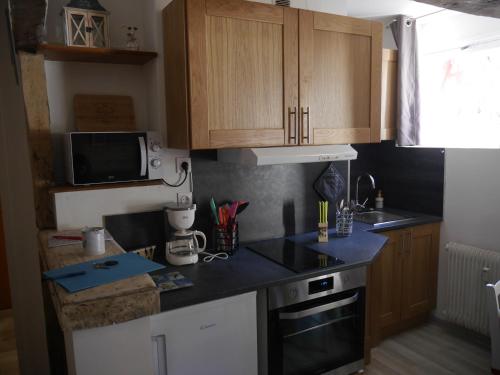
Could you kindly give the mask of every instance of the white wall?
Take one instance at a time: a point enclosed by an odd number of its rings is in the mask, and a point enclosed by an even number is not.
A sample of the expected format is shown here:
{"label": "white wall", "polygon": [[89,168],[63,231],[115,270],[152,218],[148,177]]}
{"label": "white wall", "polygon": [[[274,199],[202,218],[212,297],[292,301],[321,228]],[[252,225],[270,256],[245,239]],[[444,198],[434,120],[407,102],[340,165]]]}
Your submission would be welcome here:
{"label": "white wall", "polygon": [[[166,143],[165,84],[163,66],[163,35],[161,11],[170,0],[101,0],[101,4],[110,12],[110,35],[112,47],[123,48],[125,41],[125,31],[121,25],[133,25],[139,27],[138,36],[141,49],[159,52],[157,58],[143,66],[56,62],[49,61],[45,63],[53,140],[55,175],[56,182],[60,184],[64,183],[64,155],[62,143],[62,133],[74,130],[74,122],[73,99],[75,94],[129,95],[133,98],[137,125],[139,129],[160,131]],[[109,191],[101,190],[93,191],[92,195],[96,199],[89,201],[89,209],[94,209],[97,215],[130,212],[136,212],[140,204],[133,204],[134,200],[142,201],[134,189],[114,189],[113,201],[105,198],[109,196]],[[60,11],[68,0],[56,0],[49,3],[47,27],[47,38],[49,42],[64,43],[63,25]],[[188,151],[170,149],[165,154],[164,177],[171,183],[178,181],[178,175],[175,169],[175,157],[188,157]],[[58,223],[59,227],[87,225],[96,225],[96,215],[85,215],[76,220],[66,213],[74,208],[71,204],[57,208],[63,213],[64,220]],[[167,201],[176,201],[178,192],[187,192],[192,189],[187,182],[180,188],[165,187],[158,203],[159,207]],[[72,194],[72,200],[79,198],[78,194]]]}
{"label": "white wall", "polygon": [[444,317],[441,310],[445,309],[448,274],[445,247],[446,243],[452,241],[500,252],[500,150],[480,149],[447,149],[445,159],[444,215],[441,232],[441,237],[438,290],[437,316]]}
{"label": "white wall", "polygon": [[348,15],[348,0],[291,0],[290,3],[291,7],[316,11],[335,14],[344,15]]}
{"label": "white wall", "polygon": [[165,81],[164,70],[163,31],[162,10],[172,0],[149,0],[144,2],[143,13],[143,19],[148,21],[144,23],[145,49],[153,50],[158,53],[158,58],[150,63],[145,67],[147,79],[147,91],[150,116],[150,129],[160,132],[166,141],[166,118],[165,95]]}
{"label": "white wall", "polygon": [[472,149],[447,149],[445,161],[445,183],[444,222],[442,226],[442,235],[443,243],[454,241],[500,252],[500,150]]}
{"label": "white wall", "polygon": [[[136,122],[139,129],[148,129],[150,125],[150,115],[151,111],[148,105],[148,93],[146,67],[126,65],[81,63],[68,63],[48,61],[45,64],[53,141],[56,183],[64,183],[64,163],[61,133],[74,130],[73,97],[77,94],[127,95],[133,97]],[[110,38],[112,47],[121,48],[125,45],[125,32],[122,25],[133,25],[139,27],[138,36],[140,45],[144,47],[143,12],[143,2],[136,0],[103,0],[99,2],[110,12]],[[47,42],[64,44],[63,18],[61,15],[62,7],[67,4],[67,0],[55,0],[49,2],[47,17]]]}
{"label": "white wall", "polygon": [[147,129],[149,124],[149,112],[147,100],[147,89],[145,83],[145,71],[143,67],[125,65],[119,66],[107,64],[69,63],[46,61],[45,66],[49,103],[55,165],[56,182],[64,183],[64,157],[62,141],[62,133],[75,130],[74,123],[73,98],[77,94],[126,95],[133,97],[136,122],[139,129]]}
{"label": "white wall", "polygon": [[[100,4],[110,12],[110,35],[111,47],[118,48],[123,48],[126,43],[126,38],[124,26],[135,26],[139,28],[137,35],[140,46],[144,44],[143,21],[143,12],[144,2],[153,0],[140,1],[142,0],[99,0]],[[46,33],[47,31],[47,40],[52,43],[64,44],[64,37],[63,16],[61,15],[62,7],[68,4],[68,0],[51,0],[48,7]]]}

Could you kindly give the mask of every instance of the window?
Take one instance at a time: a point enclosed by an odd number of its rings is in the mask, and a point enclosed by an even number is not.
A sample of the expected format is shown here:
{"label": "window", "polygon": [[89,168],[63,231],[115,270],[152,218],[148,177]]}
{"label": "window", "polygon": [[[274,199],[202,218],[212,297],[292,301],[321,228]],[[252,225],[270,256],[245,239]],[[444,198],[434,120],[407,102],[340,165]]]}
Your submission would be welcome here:
{"label": "window", "polygon": [[500,148],[500,20],[462,14],[453,13],[444,17],[436,17],[417,25],[417,33],[419,49],[419,71],[421,108],[420,119],[420,142],[422,146],[437,147]]}

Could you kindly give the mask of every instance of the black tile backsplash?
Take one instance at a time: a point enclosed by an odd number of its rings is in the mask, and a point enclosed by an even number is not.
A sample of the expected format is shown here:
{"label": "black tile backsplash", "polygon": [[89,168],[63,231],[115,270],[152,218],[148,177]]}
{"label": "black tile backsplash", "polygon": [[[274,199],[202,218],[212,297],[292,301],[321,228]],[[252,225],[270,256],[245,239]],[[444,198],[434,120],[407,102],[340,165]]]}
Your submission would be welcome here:
{"label": "black tile backsplash", "polygon": [[[314,190],[313,184],[329,163],[319,163],[276,165],[254,167],[220,162],[216,162],[216,153],[211,151],[191,152],[194,187],[194,199],[198,206],[195,227],[211,236],[211,219],[209,207],[209,200],[212,195],[218,204],[228,200],[250,200],[250,205],[239,217],[240,241],[250,241],[278,237],[315,230],[317,226],[318,216],[317,202],[320,198]],[[337,162],[336,167],[346,176],[347,162]]]}
{"label": "black tile backsplash", "polygon": [[[246,211],[238,219],[240,227],[240,241],[250,241],[276,237],[315,230],[318,222],[317,202],[320,198],[313,188],[314,183],[329,163],[290,164],[253,167],[242,165],[217,162],[215,151],[191,152],[194,187],[194,199],[198,206],[195,228],[204,232],[211,238],[211,219],[208,201],[212,195],[218,203],[228,200],[249,200],[250,204]],[[442,216],[443,206],[444,164],[444,151],[440,149],[408,148],[395,147],[394,142],[382,142],[381,144],[353,145],[358,152],[358,160],[351,162],[351,191],[353,200],[356,177],[363,172],[369,172],[375,177],[377,189],[382,189],[385,199],[385,206]],[[347,179],[347,162],[335,162],[336,167]],[[360,188],[360,196],[366,196],[368,184],[365,179]],[[332,208],[329,222],[334,223]],[[372,206],[375,192],[370,192]]]}
{"label": "black tile backsplash", "polygon": [[[394,141],[386,141],[379,144],[352,145],[358,152],[358,159],[351,162],[351,191],[354,197],[356,179],[362,172],[368,172],[373,175],[376,181],[376,190],[380,189],[383,191],[385,207],[390,207],[419,212],[433,215],[442,216],[443,212],[444,168],[444,149],[432,148],[402,147],[395,147]],[[376,192],[370,192],[366,178],[360,185],[360,201],[369,194],[371,206]]]}
{"label": "black tile backsplash", "polygon": [[[254,167],[218,162],[214,151],[191,152],[194,189],[194,199],[198,206],[194,228],[206,232],[208,239],[208,247],[212,248],[212,219],[209,207],[209,200],[212,195],[218,203],[235,200],[249,200],[251,205],[239,216],[240,241],[244,242],[291,235],[315,230],[318,222],[318,202],[320,198],[313,188],[314,182],[330,164],[319,163],[277,165]],[[385,199],[385,206],[441,216],[443,207],[444,165],[444,149],[396,148],[393,142],[382,142],[382,144],[358,145],[353,146],[358,152],[358,159],[351,162],[351,196],[353,200],[356,177],[365,171],[374,175],[377,189],[382,189]],[[163,211],[107,216],[104,225],[127,251],[156,244],[163,254],[165,241],[170,235]],[[372,206],[375,193],[370,188],[366,179],[360,185],[360,199],[370,195]],[[347,161],[333,164],[347,181]],[[334,211],[332,207],[329,222],[334,224]]]}
{"label": "black tile backsplash", "polygon": [[164,254],[165,250],[165,244],[168,237],[168,231],[165,223],[166,219],[162,209],[157,211],[152,211],[127,214],[109,215],[104,217],[104,226],[125,251],[129,251],[155,245],[157,248],[157,254]]}

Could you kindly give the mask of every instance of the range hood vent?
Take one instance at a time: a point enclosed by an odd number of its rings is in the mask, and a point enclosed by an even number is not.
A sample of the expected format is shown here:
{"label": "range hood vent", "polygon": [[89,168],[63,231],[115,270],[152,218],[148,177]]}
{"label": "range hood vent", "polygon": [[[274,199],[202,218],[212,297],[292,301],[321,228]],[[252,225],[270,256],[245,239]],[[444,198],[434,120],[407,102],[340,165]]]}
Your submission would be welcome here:
{"label": "range hood vent", "polygon": [[282,164],[325,162],[348,160],[353,160],[357,158],[357,151],[353,149],[350,145],[324,145],[322,146],[304,146],[282,147],[258,148],[228,149],[222,150],[218,150],[218,161],[229,163],[243,164],[254,166]]}
{"label": "range hood vent", "polygon": [[275,5],[283,6],[286,7],[290,7],[290,0],[275,0]]}

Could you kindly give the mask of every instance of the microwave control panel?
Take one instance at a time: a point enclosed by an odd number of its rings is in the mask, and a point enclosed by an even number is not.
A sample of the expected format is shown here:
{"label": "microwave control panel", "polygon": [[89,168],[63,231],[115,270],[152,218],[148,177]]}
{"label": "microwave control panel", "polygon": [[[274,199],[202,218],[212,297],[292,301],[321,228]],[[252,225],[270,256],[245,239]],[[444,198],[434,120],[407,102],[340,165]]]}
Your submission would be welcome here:
{"label": "microwave control panel", "polygon": [[159,179],[163,177],[163,168],[160,168],[163,166],[162,153],[162,145],[161,136],[159,132],[147,132],[147,149],[148,161],[149,179]]}

